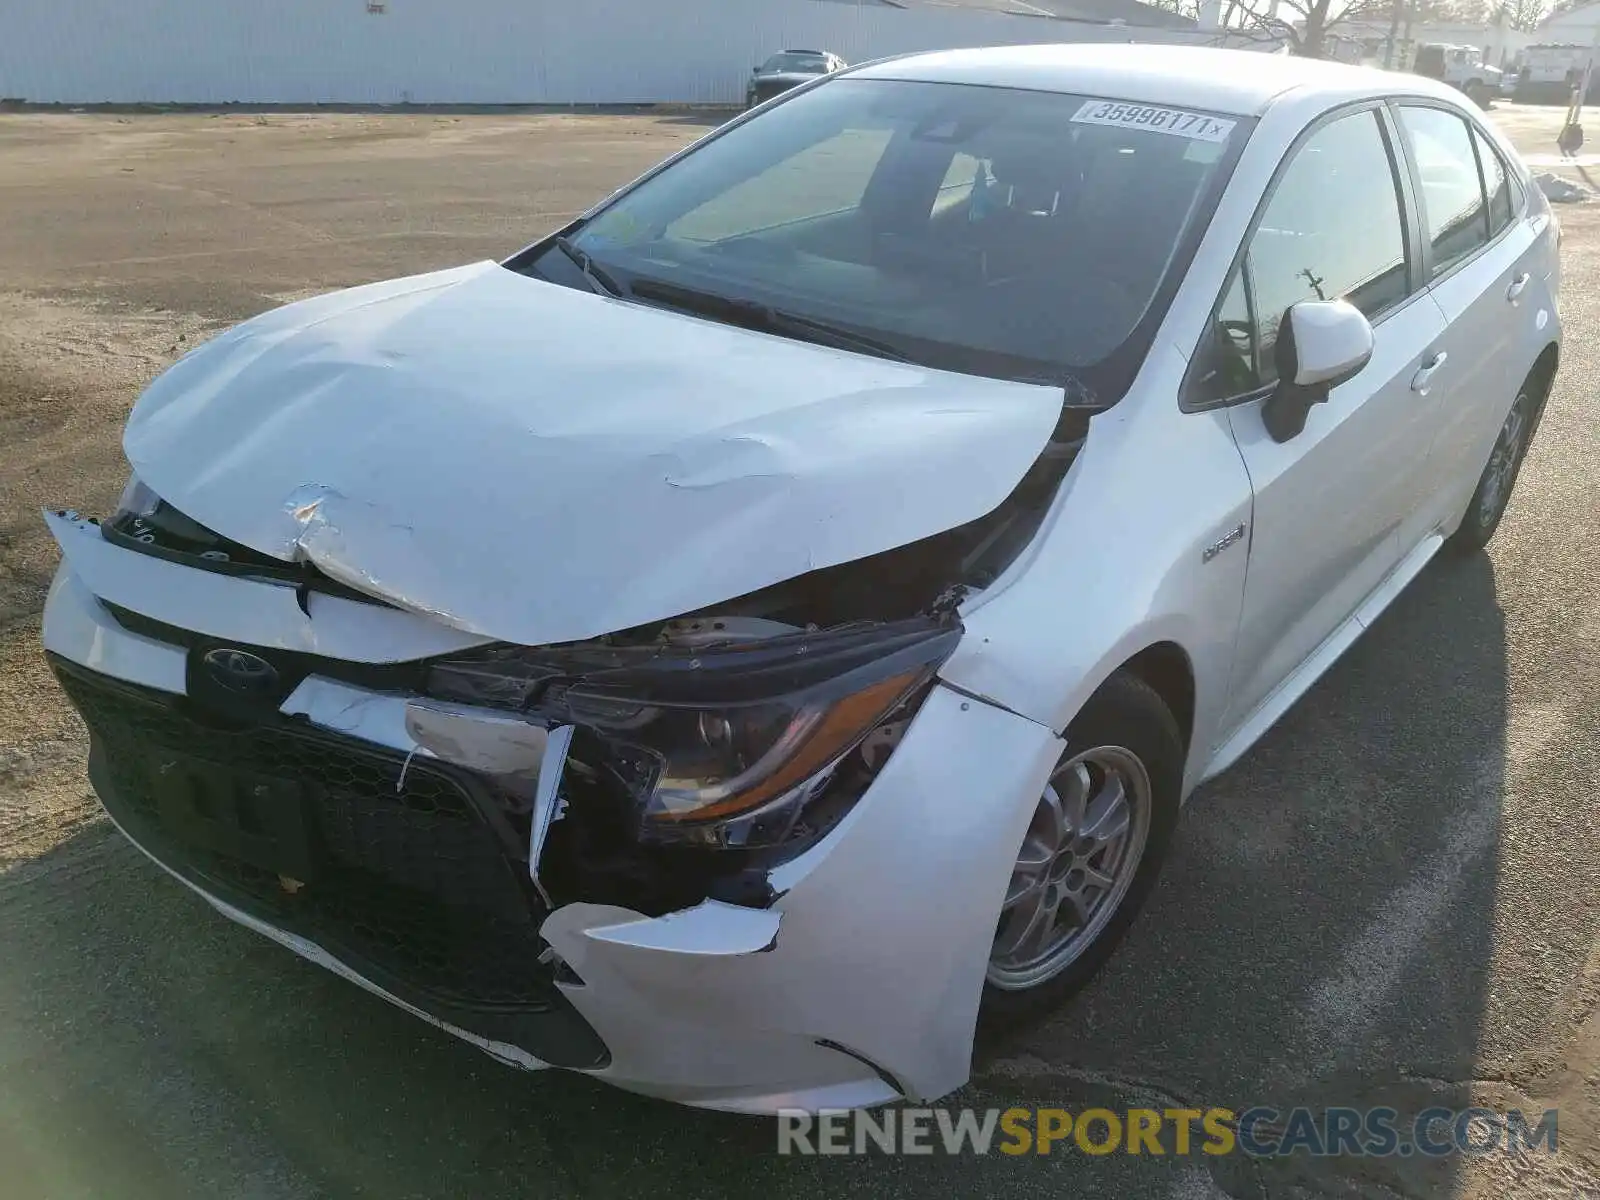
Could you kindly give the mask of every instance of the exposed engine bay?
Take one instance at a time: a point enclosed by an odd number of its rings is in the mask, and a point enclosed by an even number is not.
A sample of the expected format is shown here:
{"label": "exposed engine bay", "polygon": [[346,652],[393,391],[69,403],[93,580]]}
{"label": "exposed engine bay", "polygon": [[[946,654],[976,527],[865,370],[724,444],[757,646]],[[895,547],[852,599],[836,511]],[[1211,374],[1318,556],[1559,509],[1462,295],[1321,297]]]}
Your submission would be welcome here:
{"label": "exposed engine bay", "polygon": [[[544,815],[526,772],[505,792],[515,843],[532,847],[530,868],[553,904],[577,900],[619,904],[651,915],[711,899],[760,907],[774,899],[766,872],[822,838],[861,796],[898,742],[961,631],[956,609],[963,596],[992,582],[1030,540],[1083,439],[1053,444],[1003,506],[975,522],[868,559],[814,572],[697,614],[579,644],[546,648],[498,646],[433,664],[423,690],[434,700],[517,713],[540,728],[570,726],[574,734],[561,754],[558,811]],[[768,756],[787,751],[804,767],[783,787],[759,777]],[[685,771],[721,798],[696,807]],[[858,707],[847,726],[830,720],[842,700]],[[422,744],[430,744],[414,717],[409,727]],[[640,693],[655,693],[659,705],[639,704]],[[685,752],[697,759],[693,766],[678,765]],[[459,742],[435,750],[461,753]]]}

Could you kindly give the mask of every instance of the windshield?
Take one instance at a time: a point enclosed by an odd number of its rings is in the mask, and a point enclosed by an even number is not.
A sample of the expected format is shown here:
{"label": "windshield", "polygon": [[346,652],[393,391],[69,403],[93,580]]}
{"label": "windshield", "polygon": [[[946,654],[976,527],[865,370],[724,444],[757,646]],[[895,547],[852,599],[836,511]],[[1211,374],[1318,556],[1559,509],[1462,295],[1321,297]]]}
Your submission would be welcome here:
{"label": "windshield", "polygon": [[[596,274],[622,296],[726,319],[733,310],[710,299],[782,311],[785,329],[770,321],[761,327],[790,336],[808,336],[791,317],[829,326],[896,357],[938,368],[1002,378],[1082,384],[1109,401],[1129,382],[1152,332],[1145,318],[1170,275],[1244,129],[1235,119],[1064,94],[951,84],[839,78],[724,132],[614,202],[572,233],[565,255],[542,249],[532,265],[542,277],[576,287],[591,285]],[[1108,375],[1087,370],[1114,360],[1122,365]],[[587,279],[573,262],[594,268]]]}
{"label": "windshield", "polygon": [[787,72],[821,74],[826,73],[826,60],[818,55],[791,53],[779,53],[768,59],[761,69],[763,73]]}

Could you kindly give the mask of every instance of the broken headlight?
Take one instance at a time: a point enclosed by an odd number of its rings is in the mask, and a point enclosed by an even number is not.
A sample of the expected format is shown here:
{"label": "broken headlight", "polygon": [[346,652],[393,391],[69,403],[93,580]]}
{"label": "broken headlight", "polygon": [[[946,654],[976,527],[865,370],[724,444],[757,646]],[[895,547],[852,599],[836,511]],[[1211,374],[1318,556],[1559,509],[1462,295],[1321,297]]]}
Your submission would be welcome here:
{"label": "broken headlight", "polygon": [[[756,818],[777,816],[772,810],[798,808],[825,779],[828,767],[857,745],[928,676],[927,670],[893,675],[846,694],[785,698],[759,704],[724,707],[640,706],[619,723],[575,698],[573,715],[605,738],[645,752],[654,763],[647,785],[637,789],[644,835],[673,839],[681,835],[697,841],[708,825],[721,827],[737,819],[745,829],[747,845]],[[778,837],[788,822],[770,820],[763,823]]]}
{"label": "broken headlight", "polygon": [[[908,621],[793,634],[735,646],[618,652],[611,662],[581,661],[595,652],[586,647],[564,672],[559,651],[530,651],[503,665],[520,687],[535,678],[544,686],[526,694],[529,715],[578,728],[572,766],[626,796],[642,840],[752,846],[782,841],[802,808],[825,787],[833,766],[920,693],[960,638],[960,625],[925,618]],[[452,684],[466,684],[483,696],[487,663],[436,663],[431,690],[467,700]]]}
{"label": "broken headlight", "polygon": [[[113,514],[102,524],[106,537],[135,549],[199,556],[208,559],[226,561],[243,556],[228,553],[232,546],[218,535],[172,507],[135,474],[131,474]],[[260,562],[260,556],[251,556],[247,550],[244,554]]]}
{"label": "broken headlight", "polygon": [[150,517],[162,504],[160,497],[135,474],[131,474],[122,492],[112,518],[112,522],[140,520]]}

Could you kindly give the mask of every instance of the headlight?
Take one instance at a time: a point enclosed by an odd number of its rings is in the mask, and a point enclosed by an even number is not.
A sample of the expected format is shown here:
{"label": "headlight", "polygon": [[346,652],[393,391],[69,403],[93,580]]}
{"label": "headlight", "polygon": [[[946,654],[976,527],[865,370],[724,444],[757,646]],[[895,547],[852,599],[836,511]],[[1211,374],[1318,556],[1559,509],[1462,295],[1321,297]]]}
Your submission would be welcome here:
{"label": "headlight", "polygon": [[159,554],[193,554],[203,558],[227,561],[238,556],[229,552],[232,547],[216,534],[175,509],[134,474],[125,485],[115,511],[102,525],[103,536],[128,547]]}
{"label": "headlight", "polygon": [[638,708],[617,723],[576,696],[571,698],[573,718],[603,735],[645,750],[657,763],[641,814],[648,831],[757,815],[770,807],[801,798],[795,794],[822,779],[828,767],[858,744],[932,672],[921,670],[893,675],[846,694],[780,698],[767,703],[725,707],[651,706]]}
{"label": "headlight", "polygon": [[151,516],[161,504],[160,497],[135,475],[131,474],[123,490],[112,518],[112,522],[142,519]]}
{"label": "headlight", "polygon": [[450,699],[501,700],[520,693],[534,717],[575,726],[584,734],[573,755],[629,796],[642,838],[756,846],[783,838],[799,810],[825,785],[832,767],[924,687],[961,637],[958,624],[921,620],[788,635],[720,649],[620,651],[610,663],[573,662],[562,671],[560,651],[513,653],[499,671],[482,662],[438,663],[431,674],[430,691]]}

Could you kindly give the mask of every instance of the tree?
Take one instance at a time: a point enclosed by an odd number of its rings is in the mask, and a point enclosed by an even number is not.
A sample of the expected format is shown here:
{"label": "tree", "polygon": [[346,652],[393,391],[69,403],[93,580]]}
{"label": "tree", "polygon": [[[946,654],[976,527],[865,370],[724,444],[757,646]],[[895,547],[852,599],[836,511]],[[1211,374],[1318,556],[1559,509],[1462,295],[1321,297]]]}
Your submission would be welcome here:
{"label": "tree", "polygon": [[1473,25],[1490,23],[1493,19],[1495,6],[1486,0],[1410,0],[1408,7],[1412,22],[1418,24],[1435,21]]}
{"label": "tree", "polygon": [[[1396,18],[1403,30],[1431,23],[1489,24],[1501,13],[1512,28],[1531,31],[1551,11],[1550,0],[1224,0],[1222,28],[1285,44],[1294,55],[1323,58],[1328,49],[1328,38],[1346,23],[1387,23]],[[1176,8],[1187,0],[1157,0],[1161,7]],[[1559,0],[1554,11],[1560,11],[1561,3],[1587,3],[1593,0]]]}
{"label": "tree", "polygon": [[1348,21],[1389,15],[1393,0],[1227,0],[1223,23],[1224,28],[1235,27],[1283,40],[1294,54],[1306,57],[1323,57],[1329,34]]}
{"label": "tree", "polygon": [[[1498,8],[1505,16],[1507,23],[1511,28],[1523,31],[1533,31],[1552,10],[1548,0],[1501,0]],[[1557,5],[1557,10],[1563,6]]]}

